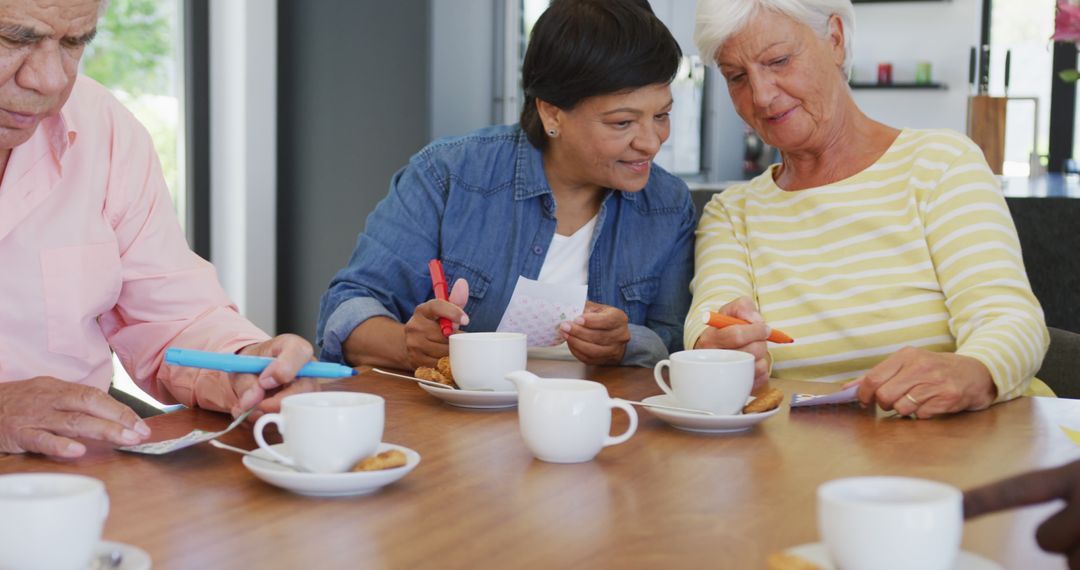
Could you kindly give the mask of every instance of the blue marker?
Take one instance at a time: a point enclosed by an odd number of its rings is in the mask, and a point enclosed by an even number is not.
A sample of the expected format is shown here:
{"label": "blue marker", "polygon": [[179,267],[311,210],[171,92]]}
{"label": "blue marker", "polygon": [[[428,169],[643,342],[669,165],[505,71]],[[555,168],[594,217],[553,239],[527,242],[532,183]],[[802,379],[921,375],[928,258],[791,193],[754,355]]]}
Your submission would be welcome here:
{"label": "blue marker", "polygon": [[[219,353],[187,349],[170,348],[166,350],[165,362],[172,365],[218,370],[230,373],[248,373],[258,375],[272,362],[273,358]],[[333,363],[321,362],[308,362],[299,371],[296,377],[335,378],[345,378],[357,375],[356,371],[349,367]]]}

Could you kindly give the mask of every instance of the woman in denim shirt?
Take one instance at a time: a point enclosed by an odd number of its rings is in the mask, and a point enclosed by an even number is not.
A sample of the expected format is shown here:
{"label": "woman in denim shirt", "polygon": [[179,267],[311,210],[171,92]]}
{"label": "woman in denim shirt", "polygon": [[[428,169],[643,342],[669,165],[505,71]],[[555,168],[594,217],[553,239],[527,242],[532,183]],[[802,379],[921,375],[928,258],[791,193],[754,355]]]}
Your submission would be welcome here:
{"label": "woman in denim shirt", "polygon": [[[589,287],[585,314],[560,326],[570,354],[585,363],[649,366],[681,347],[682,325],[689,303],[688,283],[693,271],[694,209],[685,183],[650,162],[669,135],[670,88],[682,51],[644,0],[556,0],[535,25],[523,66],[524,105],[520,125],[493,127],[429,144],[393,176],[389,194],[369,216],[348,265],[336,275],[322,299],[317,334],[323,360],[407,368],[430,366],[449,351],[437,319],[444,316],[466,331],[495,331],[520,277]],[[449,282],[455,282],[449,301],[433,300],[427,262],[441,258]]]}

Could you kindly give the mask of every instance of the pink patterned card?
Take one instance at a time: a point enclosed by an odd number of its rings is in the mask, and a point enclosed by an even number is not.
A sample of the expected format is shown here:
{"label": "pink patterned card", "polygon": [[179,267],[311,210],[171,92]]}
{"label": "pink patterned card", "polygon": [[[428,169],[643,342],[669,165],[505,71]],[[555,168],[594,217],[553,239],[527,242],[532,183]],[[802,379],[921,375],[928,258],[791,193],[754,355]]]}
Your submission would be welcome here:
{"label": "pink patterned card", "polygon": [[563,342],[557,331],[562,322],[574,319],[583,313],[587,294],[587,285],[567,285],[543,283],[523,277],[519,277],[510,301],[497,329],[498,332],[524,332],[527,336],[527,343],[529,347],[555,346]]}

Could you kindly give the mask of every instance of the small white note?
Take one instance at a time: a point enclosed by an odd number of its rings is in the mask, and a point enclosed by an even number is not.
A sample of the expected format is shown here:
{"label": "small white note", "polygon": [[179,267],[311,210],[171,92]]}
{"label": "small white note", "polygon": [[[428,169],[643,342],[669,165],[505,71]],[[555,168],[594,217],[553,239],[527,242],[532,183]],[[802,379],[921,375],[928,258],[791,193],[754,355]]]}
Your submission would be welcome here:
{"label": "small white note", "polygon": [[848,388],[828,394],[797,394],[793,395],[790,405],[792,407],[798,407],[813,406],[833,404],[843,404],[857,401],[856,395],[859,385],[854,385]]}
{"label": "small white note", "polygon": [[172,439],[129,446],[117,447],[117,450],[134,453],[152,455],[163,455],[213,439],[225,434],[237,427],[251,414],[254,408],[238,416],[226,429],[216,432],[210,432],[203,430],[195,430],[181,437]]}
{"label": "small white note", "polygon": [[565,321],[571,321],[583,313],[587,296],[588,285],[568,285],[543,283],[519,276],[511,299],[497,328],[497,332],[524,332],[527,336],[528,347],[554,346],[564,342],[558,333],[558,326]]}

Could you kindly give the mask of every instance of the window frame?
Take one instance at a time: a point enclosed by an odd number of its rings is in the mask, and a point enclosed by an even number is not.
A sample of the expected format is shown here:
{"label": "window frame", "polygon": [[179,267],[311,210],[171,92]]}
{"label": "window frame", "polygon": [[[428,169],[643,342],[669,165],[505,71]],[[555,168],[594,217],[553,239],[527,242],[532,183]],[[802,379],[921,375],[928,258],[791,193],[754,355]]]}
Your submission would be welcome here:
{"label": "window frame", "polygon": [[182,15],[183,48],[182,52],[184,76],[183,91],[185,163],[184,173],[186,184],[186,233],[190,247],[204,259],[209,259],[211,250],[210,197],[210,116],[209,67],[209,0],[184,0]]}

